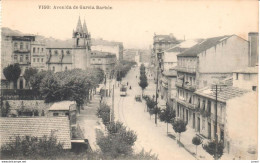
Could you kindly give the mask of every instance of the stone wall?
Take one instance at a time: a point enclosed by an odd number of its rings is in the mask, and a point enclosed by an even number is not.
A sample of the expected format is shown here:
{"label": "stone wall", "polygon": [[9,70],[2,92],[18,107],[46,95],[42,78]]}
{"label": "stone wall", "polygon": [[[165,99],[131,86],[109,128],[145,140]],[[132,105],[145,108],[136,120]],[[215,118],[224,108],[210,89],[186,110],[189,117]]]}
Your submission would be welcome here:
{"label": "stone wall", "polygon": [[38,110],[40,116],[42,112],[43,109],[46,117],[47,116],[49,107],[51,106],[51,103],[44,103],[44,100],[4,100],[3,102],[3,106],[5,106],[6,101],[8,101],[8,102],[10,106],[10,111],[11,109],[10,113],[13,114],[17,114],[17,111],[22,109],[27,110]]}

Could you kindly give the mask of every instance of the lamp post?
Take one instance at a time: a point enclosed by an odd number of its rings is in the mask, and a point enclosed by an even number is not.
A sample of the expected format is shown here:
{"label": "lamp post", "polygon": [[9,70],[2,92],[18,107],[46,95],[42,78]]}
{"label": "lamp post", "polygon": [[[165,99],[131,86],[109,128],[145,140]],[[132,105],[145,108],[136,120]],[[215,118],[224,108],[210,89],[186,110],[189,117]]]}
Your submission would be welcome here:
{"label": "lamp post", "polygon": [[217,159],[218,143],[218,139],[217,128],[217,119],[218,121],[217,112],[217,107],[218,93],[221,92],[223,87],[227,85],[225,84],[220,83],[218,84],[212,84],[211,90],[214,94],[215,92],[215,102],[216,100],[215,105],[215,122],[214,126],[215,142],[216,143],[215,150],[215,155],[214,157],[216,161]]}

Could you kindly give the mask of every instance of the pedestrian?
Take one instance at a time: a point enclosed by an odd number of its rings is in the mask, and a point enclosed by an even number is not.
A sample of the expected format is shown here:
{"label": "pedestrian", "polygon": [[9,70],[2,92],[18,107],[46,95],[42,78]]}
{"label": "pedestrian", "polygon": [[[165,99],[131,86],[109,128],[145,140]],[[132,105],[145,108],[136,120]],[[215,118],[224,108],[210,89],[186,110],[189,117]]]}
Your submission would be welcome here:
{"label": "pedestrian", "polygon": [[131,86],[129,88],[131,91]]}

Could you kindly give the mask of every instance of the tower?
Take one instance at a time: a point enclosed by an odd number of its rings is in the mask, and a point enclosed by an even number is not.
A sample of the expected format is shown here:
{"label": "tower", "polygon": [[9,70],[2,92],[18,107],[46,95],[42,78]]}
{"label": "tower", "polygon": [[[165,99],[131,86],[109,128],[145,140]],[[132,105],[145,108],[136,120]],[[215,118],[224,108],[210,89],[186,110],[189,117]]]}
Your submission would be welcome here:
{"label": "tower", "polygon": [[72,38],[74,39],[74,47],[77,48],[86,48],[88,50],[92,49],[91,48],[91,34],[89,33],[88,32],[85,20],[84,19],[83,27],[82,25],[80,17],[79,17],[78,21],[75,32],[73,29],[73,34]]}
{"label": "tower", "polygon": [[80,17],[79,16],[78,22],[76,28],[76,30],[73,30],[73,34],[72,37],[74,41],[73,50],[73,56],[72,54],[73,60],[73,68],[77,68],[86,70],[89,66],[90,68],[90,60],[91,42],[91,36],[87,29],[86,23],[84,19],[83,27],[82,25]]}

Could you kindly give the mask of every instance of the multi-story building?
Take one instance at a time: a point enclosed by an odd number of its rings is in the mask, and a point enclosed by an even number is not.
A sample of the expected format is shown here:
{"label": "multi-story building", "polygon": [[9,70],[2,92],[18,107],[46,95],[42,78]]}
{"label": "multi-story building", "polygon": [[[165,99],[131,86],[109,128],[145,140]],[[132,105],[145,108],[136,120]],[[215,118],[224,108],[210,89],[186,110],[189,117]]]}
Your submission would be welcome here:
{"label": "multi-story building", "polygon": [[137,49],[125,49],[123,52],[123,60],[131,61],[135,61],[135,56],[139,54],[139,50]]}
{"label": "multi-story building", "polygon": [[116,55],[111,53],[105,52],[96,51],[92,51],[91,54],[91,59],[90,61],[91,67],[95,68],[99,68],[103,70],[106,76],[107,77],[111,77],[111,72],[114,68],[116,63]]}
{"label": "multi-story building", "polygon": [[[7,86],[7,88],[13,88],[15,83],[18,89],[22,89],[26,87],[26,82],[24,78],[23,79],[23,75],[26,69],[28,69],[31,65],[31,45],[35,40],[35,36],[4,36],[3,40],[2,51],[2,67],[1,65],[2,70],[7,66],[10,64],[18,63],[21,69],[21,74],[19,78],[16,83],[10,82],[11,87]],[[4,77],[4,75],[1,76]]]}
{"label": "multi-story building", "polygon": [[[248,41],[245,40],[235,35],[231,35],[229,36],[223,36],[211,38],[206,39],[201,42],[177,55],[178,65],[176,69],[178,78],[176,83],[177,91],[177,116],[181,118],[188,123],[189,127],[195,128],[195,123],[201,123],[201,115],[196,110],[196,98],[194,92],[198,89],[211,85],[211,83],[215,82],[231,77],[234,70],[240,68],[242,69],[247,67],[248,63]],[[207,105],[206,101],[201,101],[201,106],[205,107],[213,105],[212,103]],[[200,132],[200,128],[196,127],[196,131]]]}
{"label": "multi-story building", "polygon": [[123,43],[119,42],[108,41],[101,39],[95,39],[97,40],[92,40],[92,44],[91,49],[94,51],[98,51],[111,53],[116,54],[117,60],[123,60]]}
{"label": "multi-story building", "polygon": [[31,44],[31,67],[35,68],[39,71],[47,70],[46,69],[46,48],[44,43],[38,42],[36,41]]}
{"label": "multi-story building", "polygon": [[[217,95],[213,88],[208,87],[203,89],[198,90],[195,92],[196,110],[197,112],[192,115],[194,117],[189,120],[199,134],[209,139],[215,139],[215,132],[217,132],[217,139],[224,143],[226,153],[231,153],[235,158],[240,159],[256,159],[258,154],[254,154],[253,151],[256,153],[257,147],[257,93],[251,90],[243,89],[227,84],[223,86],[223,82],[217,87],[222,88],[217,91]],[[250,155],[248,151],[252,152]],[[244,84],[242,84],[242,88],[243,88]],[[217,122],[217,126],[215,125]]]}

